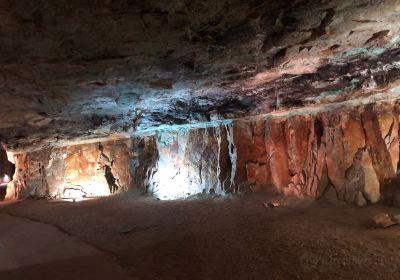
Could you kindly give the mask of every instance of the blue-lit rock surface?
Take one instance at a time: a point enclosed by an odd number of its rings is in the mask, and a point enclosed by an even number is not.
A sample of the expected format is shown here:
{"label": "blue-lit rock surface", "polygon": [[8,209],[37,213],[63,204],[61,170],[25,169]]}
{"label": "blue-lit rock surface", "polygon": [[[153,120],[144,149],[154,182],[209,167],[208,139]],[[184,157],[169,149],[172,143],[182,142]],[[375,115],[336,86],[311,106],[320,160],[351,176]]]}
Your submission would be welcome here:
{"label": "blue-lit rock surface", "polygon": [[63,0],[59,1],[7,1],[0,4],[0,85],[2,104],[0,112],[0,141],[10,150],[20,151],[106,140],[128,138],[163,125],[200,124],[215,120],[227,120],[307,106],[361,98],[392,85],[399,77],[400,7],[396,0],[374,1],[357,0],[311,1],[191,1],[185,0],[167,1],[74,1]]}

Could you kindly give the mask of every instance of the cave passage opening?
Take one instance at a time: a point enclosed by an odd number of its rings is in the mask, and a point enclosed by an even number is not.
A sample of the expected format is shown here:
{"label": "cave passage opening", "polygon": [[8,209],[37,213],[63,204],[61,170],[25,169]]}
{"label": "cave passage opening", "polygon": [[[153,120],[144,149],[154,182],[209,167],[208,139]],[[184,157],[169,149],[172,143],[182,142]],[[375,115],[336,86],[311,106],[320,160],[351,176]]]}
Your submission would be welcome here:
{"label": "cave passage opening", "polygon": [[0,201],[2,201],[5,199],[7,187],[8,184],[12,179],[15,172],[15,165],[9,161],[7,156],[7,152],[0,147]]}

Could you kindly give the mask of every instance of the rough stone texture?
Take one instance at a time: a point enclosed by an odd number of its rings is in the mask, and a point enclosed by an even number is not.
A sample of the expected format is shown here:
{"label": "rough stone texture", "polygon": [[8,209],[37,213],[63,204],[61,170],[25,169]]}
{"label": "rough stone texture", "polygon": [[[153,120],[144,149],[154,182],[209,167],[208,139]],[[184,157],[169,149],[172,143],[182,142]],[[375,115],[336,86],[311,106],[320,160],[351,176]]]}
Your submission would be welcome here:
{"label": "rough stone texture", "polygon": [[[234,185],[231,175],[231,161],[228,150],[227,132],[231,129],[227,126],[222,126],[170,132],[165,132],[139,140],[133,149],[138,151],[139,155],[134,160],[137,186],[146,192],[156,195],[161,198],[179,198],[200,193],[216,193],[220,194],[229,191]],[[136,149],[136,145],[141,148]]]}
{"label": "rough stone texture", "polygon": [[[0,141],[17,167],[13,182],[8,187],[7,197],[22,198],[31,195],[42,197],[63,197],[107,195],[111,192],[132,189],[154,194],[161,198],[177,198],[205,192],[215,194],[262,191],[299,197],[337,199],[359,205],[377,202],[381,197],[390,204],[397,204],[397,189],[393,180],[399,173],[399,148],[400,6],[397,0],[268,1],[214,0],[133,1],[123,0],[69,1],[26,0],[22,1],[0,0],[0,89],[3,102],[0,112]],[[3,173],[5,159],[0,150],[0,180]]]}
{"label": "rough stone texture", "polygon": [[100,144],[95,144],[75,146],[71,146],[63,148],[57,148],[22,154],[15,154],[13,158],[16,165],[16,171],[13,182],[9,185],[6,199],[22,198],[30,196],[55,198],[76,197],[86,196],[88,197],[109,195],[114,190],[107,179],[106,172],[107,165],[110,168],[111,172],[120,191],[129,189],[132,179],[129,166],[131,156],[129,143],[125,141],[115,142],[113,141]]}
{"label": "rough stone texture", "polygon": [[133,139],[133,157],[131,162],[131,166],[133,174],[134,186],[141,191],[145,193],[148,189],[152,189],[153,185],[152,178],[157,170],[157,164],[159,157],[157,148],[156,137],[143,137],[145,138]]}
{"label": "rough stone texture", "polygon": [[385,228],[398,224],[397,220],[396,220],[393,216],[386,213],[379,213],[372,218],[373,225],[378,228]]}
{"label": "rough stone texture", "polygon": [[359,206],[379,201],[383,192],[383,201],[396,205],[399,189],[391,180],[397,176],[399,156],[398,121],[399,101],[384,101],[363,105],[347,106],[310,113],[299,112],[283,116],[267,116],[240,120],[213,127],[159,131],[152,135],[127,141],[115,141],[53,149],[14,155],[17,171],[14,177],[13,187],[9,191],[9,197],[24,197],[28,195],[62,197],[67,189],[81,190],[89,195],[108,195],[111,189],[104,173],[107,165],[122,190],[135,189],[155,195],[162,199],[180,198],[201,193],[220,194],[259,191],[298,197],[337,199]]}
{"label": "rough stone texture", "polygon": [[[2,99],[7,101],[0,111],[0,140],[11,150],[22,152],[27,149],[37,149],[55,145],[62,146],[89,140],[99,142],[101,138],[116,139],[147,131],[163,124],[172,125],[202,123],[212,120],[227,119],[291,109],[308,105],[355,99],[372,94],[385,88],[392,89],[400,74],[399,59],[400,6],[397,0],[372,1],[368,0],[295,1],[187,0],[160,1],[102,0],[90,1],[0,0],[0,87]],[[377,155],[375,150],[372,159],[375,166],[384,155]],[[291,178],[294,192],[301,177]],[[306,143],[297,143],[292,149],[302,149]],[[375,141],[375,136],[369,134],[368,141]],[[311,164],[311,158],[307,155],[305,164]],[[339,137],[333,129],[331,137]],[[371,120],[371,127],[378,125]]]}

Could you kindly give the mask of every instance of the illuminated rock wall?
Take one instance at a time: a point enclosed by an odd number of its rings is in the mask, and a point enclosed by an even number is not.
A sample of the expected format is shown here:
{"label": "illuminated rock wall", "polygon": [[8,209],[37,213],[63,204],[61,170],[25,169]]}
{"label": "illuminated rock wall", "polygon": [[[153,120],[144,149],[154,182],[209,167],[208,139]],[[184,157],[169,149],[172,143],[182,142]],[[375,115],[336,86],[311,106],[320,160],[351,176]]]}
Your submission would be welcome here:
{"label": "illuminated rock wall", "polygon": [[209,192],[212,188],[217,193],[235,193],[248,190],[257,191],[265,191],[275,194],[293,195],[301,198],[308,197],[319,198],[324,196],[361,205],[369,202],[374,203],[380,199],[382,186],[397,174],[399,158],[399,104],[391,101],[377,104],[370,104],[357,107],[343,107],[316,113],[308,113],[294,114],[288,117],[264,117],[238,120],[231,124],[208,128],[164,132],[148,137],[146,141],[152,144],[153,157],[156,161],[146,177],[146,188],[161,198],[175,198],[203,192]]}
{"label": "illuminated rock wall", "polygon": [[8,161],[8,159],[6,151],[2,149],[1,144],[0,146],[0,185],[6,183],[12,178],[9,178],[13,175],[14,171],[14,167],[12,163]]}
{"label": "illuminated rock wall", "polygon": [[142,177],[141,181],[145,181],[144,190],[157,196],[163,199],[170,199],[183,197],[213,190],[213,192],[221,194],[230,190],[233,186],[233,175],[231,179],[232,164],[236,163],[228,151],[228,147],[231,143],[234,151],[233,143],[229,139],[229,134],[232,129],[232,126],[221,126],[171,132],[163,132],[153,136],[147,137],[145,142],[149,143],[148,147],[144,151],[153,151],[152,158],[156,158],[156,163],[151,166],[144,179]]}
{"label": "illuminated rock wall", "polygon": [[[278,193],[289,194],[299,197],[319,197],[333,194],[344,201],[359,203],[359,198],[374,202],[378,201],[380,197],[380,184],[396,175],[399,152],[398,127],[399,117],[397,104],[387,103],[384,104],[322,112],[315,115],[299,115],[281,119],[273,119],[249,123],[240,121],[235,125],[234,132],[238,154],[236,182],[247,180],[255,190],[271,190]],[[253,146],[259,147],[257,149],[249,148]]]}
{"label": "illuminated rock wall", "polygon": [[[49,149],[23,154],[17,154],[13,156],[16,167],[13,183],[9,185],[7,192],[8,199],[29,197],[29,196],[59,198],[64,197],[78,197],[83,195],[90,196],[102,196],[109,195],[112,191],[126,190],[131,183],[130,164],[131,153],[129,141],[113,141],[100,144],[90,144],[60,148]],[[114,179],[115,185],[110,184]]]}
{"label": "illuminated rock wall", "polygon": [[6,193],[6,189],[9,183],[12,178],[13,173],[14,175],[14,165],[10,162],[8,160],[7,154],[5,150],[4,149],[3,150],[1,144],[0,147],[0,201],[4,200]]}
{"label": "illuminated rock wall", "polygon": [[[67,196],[69,192],[82,191],[89,196],[109,195],[113,190],[106,172],[108,166],[119,190],[134,188],[154,195],[162,199],[181,198],[200,193],[235,193],[247,191],[265,191],[270,193],[314,198],[327,197],[361,205],[379,201],[385,184],[397,176],[399,157],[399,104],[393,100],[380,103],[349,107],[344,106],[317,112],[303,111],[284,116],[266,116],[248,119],[242,119],[212,127],[160,131],[154,135],[128,140],[51,149],[13,156],[17,169],[8,197],[24,197],[28,195],[58,197]],[[398,192],[393,186],[390,192]]]}

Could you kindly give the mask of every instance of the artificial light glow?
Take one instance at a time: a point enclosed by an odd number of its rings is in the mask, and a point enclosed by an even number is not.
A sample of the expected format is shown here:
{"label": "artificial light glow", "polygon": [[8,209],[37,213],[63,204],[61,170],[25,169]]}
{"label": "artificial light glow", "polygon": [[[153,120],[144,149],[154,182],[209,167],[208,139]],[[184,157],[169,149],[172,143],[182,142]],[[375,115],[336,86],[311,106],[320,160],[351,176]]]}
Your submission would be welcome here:
{"label": "artificial light glow", "polygon": [[105,197],[110,195],[110,193],[108,185],[98,178],[92,178],[86,182],[90,182],[90,184],[84,185],[76,185],[69,187],[65,187],[63,192],[60,198],[67,201],[76,202],[94,198]]}
{"label": "artificial light glow", "polygon": [[109,196],[111,192],[108,184],[102,170],[97,170],[90,172],[85,176],[78,170],[70,170],[67,176],[67,181],[66,186],[62,187],[63,193],[61,194],[61,198],[72,198],[93,197],[100,197]]}
{"label": "artificial light glow", "polygon": [[83,188],[77,189],[79,188],[71,188],[64,190],[63,198],[65,199],[69,199],[76,200],[83,199],[85,196],[86,198],[86,194],[83,190]]}
{"label": "artificial light glow", "polygon": [[[215,162],[209,164],[203,161],[202,156],[198,152],[190,150],[191,145],[187,146],[190,134],[188,130],[180,131],[162,132],[157,139],[158,159],[157,166],[150,172],[151,176],[149,179],[149,191],[158,198],[164,200],[183,199],[189,196],[199,194],[209,190],[213,189],[215,194],[225,194],[221,182],[219,181],[221,169],[219,157],[221,150],[221,126],[214,127],[214,133],[207,135],[215,137],[218,145],[218,152]],[[237,156],[236,147],[234,143],[233,128],[231,124],[225,124],[222,128],[226,129],[230,161],[232,165],[232,171],[229,179],[231,188],[234,185]],[[196,160],[202,160],[199,164]]]}
{"label": "artificial light glow", "polygon": [[71,202],[76,203],[74,202],[79,202],[88,200],[92,200],[95,198],[88,198],[84,197],[86,198],[63,198],[57,201]]}
{"label": "artificial light glow", "polygon": [[189,176],[188,172],[181,167],[177,167],[172,164],[165,163],[159,162],[158,170],[153,179],[156,183],[157,186],[154,190],[154,195],[161,199],[166,200],[170,200],[184,198],[191,194],[195,193],[196,189],[192,187],[191,183],[189,181]]}
{"label": "artificial light glow", "polygon": [[6,173],[3,178],[3,182],[5,183],[9,183],[10,182],[10,178]]}
{"label": "artificial light glow", "polygon": [[[160,199],[165,200],[182,199],[194,194],[201,193],[204,187],[201,182],[201,178],[196,170],[192,170],[191,166],[185,164],[185,155],[187,140],[187,136],[185,133],[177,132],[172,132],[170,133],[163,133],[158,140],[157,146],[158,144],[159,160],[157,166],[157,170],[151,179],[151,183],[152,187],[151,192]],[[178,149],[172,151],[170,147],[177,147]]]}
{"label": "artificial light glow", "polygon": [[0,179],[0,186],[8,186],[6,185],[10,182],[10,178],[6,173],[3,178],[1,176]]}
{"label": "artificial light glow", "polygon": [[75,186],[77,187],[70,188],[66,188],[63,193],[63,196],[57,201],[73,202],[77,202],[94,199],[95,198],[102,197],[100,196],[95,196],[97,197],[89,196],[88,197],[88,193],[86,191],[87,188],[80,186]]}

